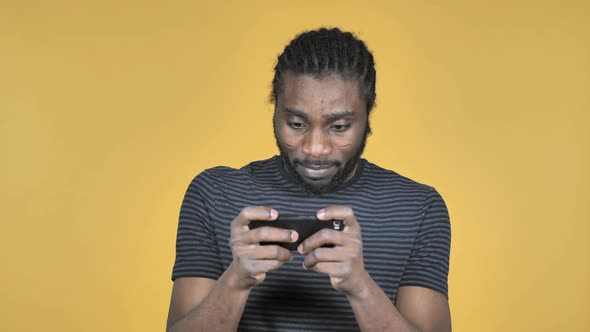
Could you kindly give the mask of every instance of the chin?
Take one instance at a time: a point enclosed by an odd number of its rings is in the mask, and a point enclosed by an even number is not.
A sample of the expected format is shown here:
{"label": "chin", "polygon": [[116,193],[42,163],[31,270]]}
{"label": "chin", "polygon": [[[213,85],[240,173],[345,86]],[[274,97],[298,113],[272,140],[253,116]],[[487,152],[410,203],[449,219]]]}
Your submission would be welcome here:
{"label": "chin", "polygon": [[316,179],[311,179],[302,177],[303,181],[309,186],[314,187],[324,187],[331,183],[333,177],[328,178]]}

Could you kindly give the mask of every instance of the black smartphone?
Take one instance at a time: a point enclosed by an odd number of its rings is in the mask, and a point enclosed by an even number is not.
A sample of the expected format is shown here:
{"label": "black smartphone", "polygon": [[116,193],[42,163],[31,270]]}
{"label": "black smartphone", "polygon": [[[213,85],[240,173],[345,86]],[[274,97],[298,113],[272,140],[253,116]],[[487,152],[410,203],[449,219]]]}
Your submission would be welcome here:
{"label": "black smartphone", "polygon": [[[265,226],[294,230],[300,235],[297,241],[292,243],[276,242],[261,242],[261,245],[266,245],[273,244],[278,245],[293,251],[297,250],[297,246],[308,237],[320,230],[326,228],[332,229],[337,231],[341,231],[345,228],[342,220],[320,220],[314,215],[280,215],[275,221],[266,221],[254,220],[249,222],[249,228],[253,229]],[[332,247],[332,245],[324,245],[324,247]]]}

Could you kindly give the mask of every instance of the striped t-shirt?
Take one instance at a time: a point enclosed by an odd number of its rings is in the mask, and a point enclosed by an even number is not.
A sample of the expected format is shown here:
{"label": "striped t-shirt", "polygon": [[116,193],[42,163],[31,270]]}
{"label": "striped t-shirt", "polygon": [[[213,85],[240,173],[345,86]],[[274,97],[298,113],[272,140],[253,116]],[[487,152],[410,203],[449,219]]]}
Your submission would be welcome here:
{"label": "striped t-shirt", "polygon": [[[176,259],[171,278],[196,277],[218,279],[233,260],[229,244],[231,222],[244,207],[254,205],[269,206],[284,214],[314,214],[322,208],[333,205],[351,206],[361,228],[365,269],[394,303],[399,286],[418,286],[432,289],[447,296],[447,281],[450,245],[450,225],[447,209],[443,200],[434,188],[416,182],[362,159],[354,176],[333,192],[322,194],[307,194],[289,178],[278,155],[270,159],[253,162],[239,169],[216,167],[202,172],[189,185],[181,207],[176,246]],[[303,256],[295,252],[295,258],[276,270],[267,273],[265,281],[252,289],[239,325],[239,331],[358,331],[358,326],[353,312],[345,296],[332,288],[328,276],[302,269]]]}

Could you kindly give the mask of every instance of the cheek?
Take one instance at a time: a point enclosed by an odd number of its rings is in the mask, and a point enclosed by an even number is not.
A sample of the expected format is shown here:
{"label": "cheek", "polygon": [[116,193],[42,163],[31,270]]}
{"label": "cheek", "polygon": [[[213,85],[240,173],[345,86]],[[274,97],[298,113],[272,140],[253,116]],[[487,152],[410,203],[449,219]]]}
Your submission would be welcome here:
{"label": "cheek", "polygon": [[332,140],[334,147],[338,149],[343,153],[348,153],[358,148],[362,141],[364,132],[359,129],[350,132],[346,135],[338,137],[334,137]]}
{"label": "cheek", "polygon": [[340,158],[345,158],[349,155],[352,154],[356,147],[356,144],[352,144],[350,140],[346,140],[345,142],[334,141],[333,146],[333,150],[336,158],[337,155]]}
{"label": "cheek", "polygon": [[287,126],[283,126],[283,127],[278,129],[277,133],[277,137],[281,145],[285,148],[290,150],[294,150],[295,149],[300,145],[301,137],[290,132],[289,128]]}
{"label": "cheek", "polygon": [[297,144],[289,143],[291,142],[284,141],[283,144],[283,146],[289,150],[295,150],[297,148]]}

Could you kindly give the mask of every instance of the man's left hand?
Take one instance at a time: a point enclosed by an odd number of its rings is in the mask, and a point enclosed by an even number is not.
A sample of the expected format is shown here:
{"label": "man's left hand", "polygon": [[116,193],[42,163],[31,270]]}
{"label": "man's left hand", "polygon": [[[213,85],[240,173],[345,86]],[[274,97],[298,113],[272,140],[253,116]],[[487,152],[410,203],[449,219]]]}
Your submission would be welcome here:
{"label": "man's left hand", "polygon": [[[323,229],[309,237],[297,247],[298,252],[305,255],[303,264],[304,268],[329,275],[332,287],[348,296],[357,297],[362,297],[367,283],[371,278],[364,268],[362,239],[360,227],[353,212],[352,208],[345,206],[331,206],[318,211],[317,216],[319,220],[342,220],[345,227],[341,232],[330,229]],[[333,248],[321,247],[326,244],[332,244]]]}

